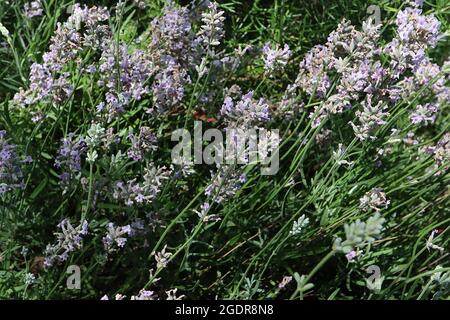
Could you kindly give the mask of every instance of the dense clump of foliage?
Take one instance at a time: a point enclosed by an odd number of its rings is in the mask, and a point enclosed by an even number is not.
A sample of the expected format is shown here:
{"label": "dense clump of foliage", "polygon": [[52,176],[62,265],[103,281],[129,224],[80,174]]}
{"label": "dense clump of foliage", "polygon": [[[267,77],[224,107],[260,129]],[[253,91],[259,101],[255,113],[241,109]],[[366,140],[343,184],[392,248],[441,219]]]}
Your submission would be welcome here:
{"label": "dense clump of foliage", "polygon": [[[224,0],[220,1],[86,1],[80,4],[70,0],[0,1],[0,298],[39,299],[74,298],[115,299],[444,299],[450,297],[449,231],[450,103],[449,17],[450,7],[447,1],[291,1],[285,0],[263,1]],[[193,134],[200,123],[202,128],[231,135],[226,144],[237,143],[240,131],[269,132],[257,145],[277,145],[267,152],[278,159],[276,170],[264,175],[262,162],[199,163],[187,157],[174,161],[174,132],[184,129]],[[79,284],[69,285],[67,280],[74,267],[80,271]]]}

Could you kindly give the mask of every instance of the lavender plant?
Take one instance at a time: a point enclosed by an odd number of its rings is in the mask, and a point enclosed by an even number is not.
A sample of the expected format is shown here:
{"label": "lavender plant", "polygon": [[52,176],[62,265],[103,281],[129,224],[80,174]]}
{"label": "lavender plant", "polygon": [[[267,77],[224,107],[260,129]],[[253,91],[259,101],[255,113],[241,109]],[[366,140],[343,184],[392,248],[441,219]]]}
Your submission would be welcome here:
{"label": "lavender plant", "polygon": [[[448,254],[450,139],[449,127],[450,75],[448,51],[449,9],[443,1],[370,1],[381,8],[382,21],[366,16],[367,3],[359,0],[332,4],[322,0],[304,3],[280,0],[272,4],[229,1],[196,1],[184,6],[177,1],[102,1],[102,6],[60,1],[37,1],[0,2],[0,266],[0,298],[39,299],[82,298],[96,299],[169,300],[206,298],[217,299],[448,299]],[[260,138],[256,145],[265,150],[276,139],[280,166],[275,175],[262,175],[257,163],[241,161],[207,164],[185,158],[175,164],[171,156],[176,144],[171,138],[173,131],[183,128],[195,136],[194,121],[225,135],[234,132],[228,143],[237,144],[245,130],[279,131]],[[69,265],[81,266],[83,291],[76,292],[65,286]],[[379,291],[365,285],[367,266],[378,266],[382,274]],[[201,157],[208,141],[188,145]]]}

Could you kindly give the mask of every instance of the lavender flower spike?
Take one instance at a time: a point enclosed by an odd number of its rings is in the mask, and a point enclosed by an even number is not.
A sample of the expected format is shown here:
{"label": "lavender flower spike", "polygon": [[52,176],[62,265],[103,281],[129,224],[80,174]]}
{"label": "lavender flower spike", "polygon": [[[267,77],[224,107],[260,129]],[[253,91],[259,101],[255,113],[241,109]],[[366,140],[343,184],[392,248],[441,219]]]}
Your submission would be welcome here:
{"label": "lavender flower spike", "polygon": [[263,48],[263,56],[265,73],[270,77],[274,76],[274,74],[278,72],[283,70],[287,63],[291,55],[291,52],[288,45],[286,43],[281,50],[277,44],[273,50],[269,43],[266,43]]}

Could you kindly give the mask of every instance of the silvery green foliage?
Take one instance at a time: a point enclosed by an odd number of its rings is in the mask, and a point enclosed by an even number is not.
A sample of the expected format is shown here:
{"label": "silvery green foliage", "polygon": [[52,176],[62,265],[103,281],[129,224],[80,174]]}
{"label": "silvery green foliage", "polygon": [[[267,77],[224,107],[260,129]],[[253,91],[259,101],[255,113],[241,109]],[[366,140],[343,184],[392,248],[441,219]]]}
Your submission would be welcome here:
{"label": "silvery green foliage", "polygon": [[441,270],[443,267],[439,265],[434,269],[435,271],[431,276],[431,280],[439,285],[443,285],[449,282],[450,282],[450,273],[448,272],[438,271]]}
{"label": "silvery green foliage", "polygon": [[299,273],[295,272],[294,274],[294,278],[297,284],[297,292],[302,293],[307,292],[305,291],[311,290],[314,286],[314,284],[309,282],[306,275],[300,275]]}
{"label": "silvery green foliage", "polygon": [[96,150],[89,150],[87,153],[86,160],[88,163],[93,164],[98,158],[98,154]]}
{"label": "silvery green foliage", "polygon": [[203,57],[201,60],[200,64],[195,66],[195,68],[198,74],[198,77],[201,78],[207,73],[208,69],[207,61],[206,57]]}
{"label": "silvery green foliage", "polygon": [[293,236],[300,234],[303,230],[303,229],[309,225],[309,218],[307,218],[303,213],[303,215],[299,217],[297,221],[294,221],[292,229],[289,234]]}
{"label": "silvery green foliage", "polygon": [[9,39],[10,34],[7,28],[0,22],[0,34],[2,34],[5,38]]}
{"label": "silvery green foliage", "polygon": [[254,274],[252,274],[251,277],[245,277],[243,285],[242,284],[243,289],[241,293],[244,299],[251,299],[256,293],[264,291],[260,288],[260,280],[256,279]]}
{"label": "silvery green foliage", "polygon": [[98,123],[93,123],[87,132],[87,136],[85,140],[87,146],[92,147],[96,147],[102,140],[105,133],[105,129]]}
{"label": "silvery green foliage", "polygon": [[435,290],[437,289],[433,296],[433,299],[439,299],[447,297],[447,296],[450,292],[450,271],[445,271],[447,272],[441,271],[443,267],[439,265],[433,270],[435,271],[431,276],[431,287]]}
{"label": "silvery green foliage", "polygon": [[24,277],[24,282],[26,286],[29,286],[35,283],[36,279],[35,275],[32,273],[26,273]]}
{"label": "silvery green foliage", "polygon": [[345,236],[345,241],[338,237],[335,241],[333,245],[333,250],[347,254],[356,248],[360,248],[370,244],[380,236],[383,229],[383,225],[386,220],[377,212],[365,222],[358,220],[350,224],[344,224]]}

